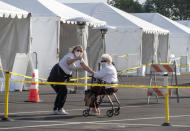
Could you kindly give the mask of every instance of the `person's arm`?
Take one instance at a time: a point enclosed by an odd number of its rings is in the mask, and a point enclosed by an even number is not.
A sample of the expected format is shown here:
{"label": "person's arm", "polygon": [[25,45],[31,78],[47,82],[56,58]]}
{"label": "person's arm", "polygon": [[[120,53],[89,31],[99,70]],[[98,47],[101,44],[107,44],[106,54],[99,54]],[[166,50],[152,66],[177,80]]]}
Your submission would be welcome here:
{"label": "person's arm", "polygon": [[80,63],[81,67],[85,70],[92,74],[94,74],[94,72],[90,67],[86,65],[84,61]]}
{"label": "person's arm", "polygon": [[72,58],[68,58],[67,61],[68,66],[69,65],[73,63],[78,60],[81,60],[83,58],[79,56],[79,57]]}
{"label": "person's arm", "polygon": [[100,79],[104,78],[107,74],[107,72],[105,68],[104,68],[99,71],[94,73],[94,77]]}

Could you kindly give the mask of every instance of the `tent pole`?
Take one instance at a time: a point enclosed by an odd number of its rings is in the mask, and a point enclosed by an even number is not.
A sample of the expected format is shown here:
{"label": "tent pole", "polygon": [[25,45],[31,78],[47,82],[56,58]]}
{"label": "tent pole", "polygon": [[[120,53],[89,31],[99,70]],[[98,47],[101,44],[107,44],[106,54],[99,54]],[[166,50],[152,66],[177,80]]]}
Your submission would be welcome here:
{"label": "tent pole", "polygon": [[[87,64],[88,62],[86,50],[87,46],[84,38],[85,37],[83,31],[84,33],[85,25],[86,27],[86,22],[77,22],[77,24],[80,30],[80,46],[81,44],[84,50],[84,56],[83,54],[84,60]],[[76,89],[80,92],[79,93],[85,92],[83,91],[87,90],[87,86],[84,86]],[[81,77],[87,77],[87,73],[88,72],[84,71],[82,73],[83,76]],[[82,82],[87,83],[87,80],[86,79]],[[80,76],[78,71],[77,75],[78,73],[78,76]]]}
{"label": "tent pole", "polygon": [[105,36],[108,30],[109,29],[100,29],[100,31],[102,35],[103,47],[103,53],[106,53],[106,46],[105,43],[106,45],[105,40]]}

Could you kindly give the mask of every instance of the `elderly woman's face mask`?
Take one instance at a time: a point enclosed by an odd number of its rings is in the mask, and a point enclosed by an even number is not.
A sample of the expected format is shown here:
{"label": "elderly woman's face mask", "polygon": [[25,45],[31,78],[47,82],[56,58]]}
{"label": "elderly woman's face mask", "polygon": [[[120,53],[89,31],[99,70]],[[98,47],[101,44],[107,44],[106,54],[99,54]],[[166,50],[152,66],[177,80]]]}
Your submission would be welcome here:
{"label": "elderly woman's face mask", "polygon": [[102,68],[106,67],[107,65],[107,61],[106,60],[102,60],[101,63]]}

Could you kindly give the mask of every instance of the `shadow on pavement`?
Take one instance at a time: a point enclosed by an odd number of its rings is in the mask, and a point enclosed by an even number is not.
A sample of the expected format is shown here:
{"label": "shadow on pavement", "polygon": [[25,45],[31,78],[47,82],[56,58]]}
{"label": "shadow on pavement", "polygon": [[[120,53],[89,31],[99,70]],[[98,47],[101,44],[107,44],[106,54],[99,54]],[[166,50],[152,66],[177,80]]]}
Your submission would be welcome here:
{"label": "shadow on pavement", "polygon": [[19,117],[22,117],[22,118],[18,118],[18,117],[18,116],[10,116],[13,117],[14,117],[15,120],[61,120],[70,119],[82,117],[84,116],[80,115],[57,115],[49,114],[49,115],[48,117],[46,113],[46,116],[42,115],[38,115],[28,116],[19,116]]}

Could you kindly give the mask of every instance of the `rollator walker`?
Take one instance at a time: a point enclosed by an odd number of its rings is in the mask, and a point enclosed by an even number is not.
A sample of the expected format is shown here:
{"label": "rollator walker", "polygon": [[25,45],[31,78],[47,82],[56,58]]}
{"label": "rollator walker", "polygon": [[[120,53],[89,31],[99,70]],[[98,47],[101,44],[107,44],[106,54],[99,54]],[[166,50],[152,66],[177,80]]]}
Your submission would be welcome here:
{"label": "rollator walker", "polygon": [[[97,94],[95,95],[99,96],[97,98],[97,103],[98,107],[104,103],[109,103],[111,107],[111,109],[108,109],[106,113],[106,114],[108,117],[112,117],[113,115],[116,116],[120,114],[120,103],[115,93],[114,92],[110,93],[107,92],[104,86],[100,87],[102,86],[98,87],[100,88]],[[83,111],[83,115],[84,117],[88,117],[90,115],[90,111],[91,107],[90,104],[85,105],[89,107],[88,108],[84,110]],[[90,92],[93,86],[91,86],[90,89],[89,88],[86,92],[85,90],[85,97],[87,96],[89,97],[90,101],[92,101],[92,99],[95,99],[95,96],[93,96],[95,94],[91,94],[91,96],[89,96],[87,95],[90,95]],[[92,77],[91,81],[92,85],[93,83],[96,84],[94,83],[98,84],[96,83],[101,84],[106,84],[106,83],[100,80],[93,77]],[[107,99],[108,97],[108,102],[105,102],[104,100],[106,95]],[[115,100],[116,101],[112,101],[111,96],[113,96]],[[93,104],[95,104],[96,101],[95,100]],[[116,103],[117,103],[117,105],[113,104]]]}

